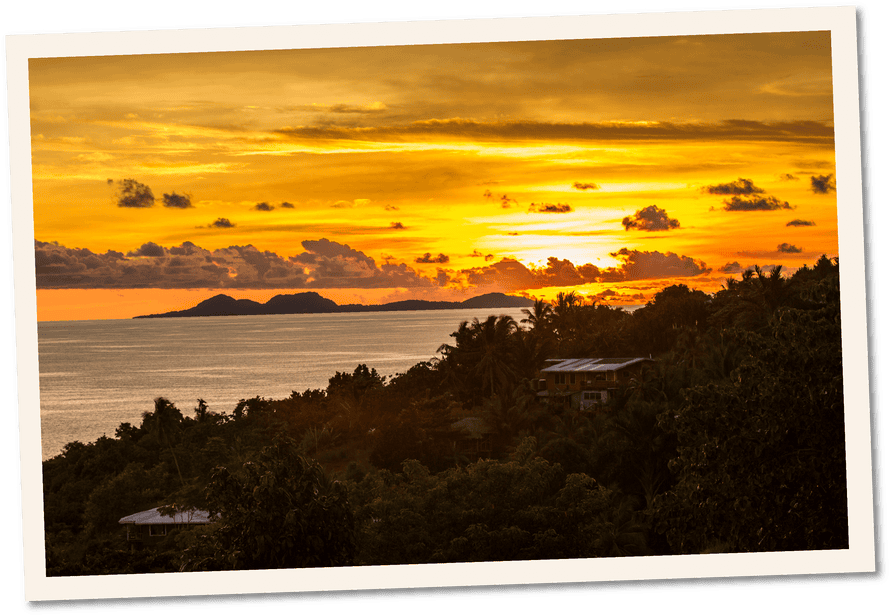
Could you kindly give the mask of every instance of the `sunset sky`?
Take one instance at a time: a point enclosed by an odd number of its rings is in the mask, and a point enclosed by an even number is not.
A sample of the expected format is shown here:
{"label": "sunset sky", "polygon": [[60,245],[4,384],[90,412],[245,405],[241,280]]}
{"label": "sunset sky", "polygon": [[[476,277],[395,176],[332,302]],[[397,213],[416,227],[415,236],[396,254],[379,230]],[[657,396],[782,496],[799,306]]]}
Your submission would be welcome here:
{"label": "sunset sky", "polygon": [[31,127],[39,320],[123,318],[185,308],[219,292],[264,301],[276,294],[313,290],[340,303],[376,303],[409,298],[458,300],[494,291],[548,298],[569,289],[611,304],[643,304],[662,287],[678,282],[712,293],[746,267],[782,264],[788,271],[838,253],[830,40],[828,33],[792,33],[37,59],[30,60]]}

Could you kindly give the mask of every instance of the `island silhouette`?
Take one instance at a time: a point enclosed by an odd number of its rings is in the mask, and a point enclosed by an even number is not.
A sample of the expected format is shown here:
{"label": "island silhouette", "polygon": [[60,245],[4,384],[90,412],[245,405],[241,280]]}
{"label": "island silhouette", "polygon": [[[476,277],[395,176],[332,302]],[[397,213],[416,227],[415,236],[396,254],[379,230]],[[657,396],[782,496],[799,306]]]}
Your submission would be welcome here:
{"label": "island silhouette", "polygon": [[139,315],[132,318],[157,318],[296,314],[338,313],[433,310],[514,308],[532,307],[535,301],[528,298],[497,293],[489,293],[458,302],[421,300],[415,299],[373,305],[353,304],[341,305],[314,292],[304,292],[295,294],[279,294],[262,303],[247,299],[235,299],[222,293],[207,299],[188,309],[157,314]]}

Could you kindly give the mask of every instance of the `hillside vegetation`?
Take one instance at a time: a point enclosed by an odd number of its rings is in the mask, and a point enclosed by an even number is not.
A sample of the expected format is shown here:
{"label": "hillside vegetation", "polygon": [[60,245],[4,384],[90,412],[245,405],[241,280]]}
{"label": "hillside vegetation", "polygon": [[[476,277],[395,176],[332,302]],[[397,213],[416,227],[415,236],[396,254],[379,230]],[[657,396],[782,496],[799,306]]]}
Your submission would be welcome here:
{"label": "hillside vegetation", "polygon": [[[308,390],[280,400],[248,399],[224,413],[200,401],[186,414],[161,397],[139,425],[121,424],[114,436],[88,444],[74,442],[43,464],[47,574],[64,576],[163,571],[237,569],[826,549],[848,547],[838,260],[823,258],[785,278],[780,269],[749,271],[712,296],[679,284],[663,289],[633,314],[563,293],[554,304],[538,301],[520,322],[499,315],[460,324],[434,361],[421,363],[388,380],[366,365],[332,376],[325,390]],[[535,395],[534,379],[548,357],[650,357],[658,361],[604,405],[583,411],[567,409]],[[157,546],[130,552],[119,518],[160,505],[210,510],[217,522],[172,534]]]}

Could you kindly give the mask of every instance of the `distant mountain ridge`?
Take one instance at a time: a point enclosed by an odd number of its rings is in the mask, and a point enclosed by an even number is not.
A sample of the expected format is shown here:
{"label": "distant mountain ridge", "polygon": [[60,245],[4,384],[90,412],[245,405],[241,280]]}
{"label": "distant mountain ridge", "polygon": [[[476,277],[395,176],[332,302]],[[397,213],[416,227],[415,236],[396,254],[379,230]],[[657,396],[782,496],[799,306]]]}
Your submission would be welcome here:
{"label": "distant mountain ridge", "polygon": [[276,295],[264,303],[246,299],[237,300],[224,294],[219,294],[203,301],[189,309],[158,314],[140,315],[132,318],[163,318],[217,316],[245,316],[258,315],[340,313],[426,310],[519,308],[534,306],[534,301],[525,297],[512,296],[501,293],[490,293],[474,297],[461,302],[414,300],[406,300],[377,305],[348,304],[341,306],[315,292],[303,292],[289,295]]}

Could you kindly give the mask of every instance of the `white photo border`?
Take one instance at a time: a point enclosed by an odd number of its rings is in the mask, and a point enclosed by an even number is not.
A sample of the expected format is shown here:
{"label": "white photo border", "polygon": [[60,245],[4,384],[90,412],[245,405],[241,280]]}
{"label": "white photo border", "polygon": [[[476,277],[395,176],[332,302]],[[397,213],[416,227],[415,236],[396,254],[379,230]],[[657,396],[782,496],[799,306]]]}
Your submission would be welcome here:
{"label": "white photo border", "polygon": [[[7,38],[7,60],[14,269],[26,600],[50,600],[408,588],[457,587],[599,581],[672,579],[866,572],[875,570],[863,218],[855,7],[513,18],[359,24],[317,25],[80,34],[11,36]],[[843,315],[842,325],[850,549],[758,554],[722,554],[486,563],[411,565],[317,569],[68,577],[46,577],[44,553],[36,309],[28,79],[28,59],[49,57],[453,43],[720,34],[792,31],[831,31],[839,245]]]}

